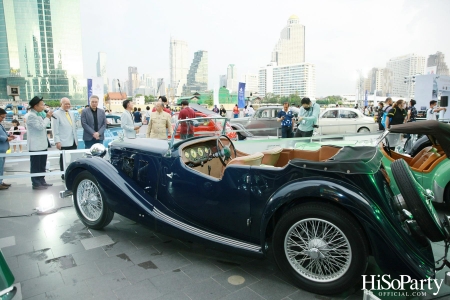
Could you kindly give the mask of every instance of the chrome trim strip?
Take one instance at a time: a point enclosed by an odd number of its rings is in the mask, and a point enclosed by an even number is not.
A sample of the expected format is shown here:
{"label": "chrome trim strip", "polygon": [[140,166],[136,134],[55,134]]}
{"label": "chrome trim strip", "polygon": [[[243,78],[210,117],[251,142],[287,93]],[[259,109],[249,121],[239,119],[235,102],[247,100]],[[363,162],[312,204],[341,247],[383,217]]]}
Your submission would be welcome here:
{"label": "chrome trim strip", "polygon": [[444,188],[440,187],[436,181],[434,181],[433,187],[434,197],[435,197],[434,201],[438,203],[443,203],[444,201]]}
{"label": "chrome trim strip", "polygon": [[157,208],[153,208],[153,212],[152,213],[154,216],[162,221],[182,230],[197,236],[208,239],[212,241],[231,246],[255,252],[262,252],[261,246],[254,245],[224,237],[211,233],[205,231],[186,224],[166,215],[158,210]]}

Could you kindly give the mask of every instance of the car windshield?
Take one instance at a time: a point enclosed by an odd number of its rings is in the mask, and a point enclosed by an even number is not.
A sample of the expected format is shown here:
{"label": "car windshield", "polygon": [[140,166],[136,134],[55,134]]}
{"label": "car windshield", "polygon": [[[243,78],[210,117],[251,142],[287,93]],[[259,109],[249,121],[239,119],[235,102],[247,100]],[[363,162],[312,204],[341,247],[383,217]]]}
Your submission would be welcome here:
{"label": "car windshield", "polygon": [[187,119],[179,120],[173,117],[172,120],[173,133],[171,136],[171,144],[173,145],[175,141],[183,140],[195,137],[204,136],[219,136],[225,134],[225,130],[226,126],[227,118],[216,116],[218,117],[203,117]]}
{"label": "car windshield", "polygon": [[389,133],[390,132],[386,130],[386,131],[383,132],[377,139],[375,143],[375,145],[376,145],[380,144],[383,140]]}

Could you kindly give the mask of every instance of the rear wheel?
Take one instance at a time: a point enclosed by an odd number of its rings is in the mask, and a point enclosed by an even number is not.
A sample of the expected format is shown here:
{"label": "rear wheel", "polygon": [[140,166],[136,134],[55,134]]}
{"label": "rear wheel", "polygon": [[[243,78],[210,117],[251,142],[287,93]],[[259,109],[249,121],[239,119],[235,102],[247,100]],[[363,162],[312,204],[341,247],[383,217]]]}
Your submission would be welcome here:
{"label": "rear wheel", "polygon": [[77,215],[84,225],[93,229],[102,229],[110,223],[114,215],[113,211],[109,209],[106,203],[106,198],[97,181],[91,173],[87,171],[83,171],[75,178],[73,190],[73,200]]}
{"label": "rear wheel", "polygon": [[433,242],[437,242],[442,240],[445,238],[442,224],[432,204],[433,196],[432,192],[429,190],[425,190],[416,180],[405,160],[401,159],[397,159],[391,165],[391,171],[399,189],[410,211],[420,227],[423,233]]}
{"label": "rear wheel", "polygon": [[370,130],[366,127],[362,127],[358,129],[358,133],[363,133],[370,132]]}
{"label": "rear wheel", "polygon": [[274,254],[277,264],[284,273],[293,280],[298,287],[311,292],[321,294],[337,294],[347,290],[359,282],[367,267],[368,263],[369,249],[362,228],[354,218],[344,211],[331,205],[314,203],[297,206],[286,213],[276,225],[273,235],[273,244]]}

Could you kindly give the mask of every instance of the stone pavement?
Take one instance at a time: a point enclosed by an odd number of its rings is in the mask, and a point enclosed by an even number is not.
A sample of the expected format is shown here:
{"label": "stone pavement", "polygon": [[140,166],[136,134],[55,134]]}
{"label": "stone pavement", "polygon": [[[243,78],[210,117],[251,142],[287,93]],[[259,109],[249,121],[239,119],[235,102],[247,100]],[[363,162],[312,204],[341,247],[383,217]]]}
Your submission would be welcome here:
{"label": "stone pavement", "polygon": [[[64,189],[64,185],[59,177],[53,176],[46,179],[55,185],[45,191],[35,191],[31,189],[30,179],[17,179],[7,181],[13,184],[9,190],[0,191],[0,218],[0,231],[0,247],[16,279],[16,284],[19,289],[18,299],[31,299],[35,300],[52,299],[249,299],[281,299],[285,300],[308,299],[363,299],[363,294],[359,287],[332,298],[316,295],[300,290],[294,286],[282,275],[271,257],[261,260],[212,250],[197,244],[181,241],[151,230],[116,214],[111,224],[103,230],[94,230],[86,228],[79,220],[72,205],[70,198],[58,199],[58,192]],[[7,217],[18,215],[30,215],[38,205],[40,197],[51,194],[55,197],[56,207],[65,207],[52,214],[40,216]],[[17,172],[26,167],[21,164],[7,167],[10,175],[12,171]],[[379,273],[375,263],[371,261],[367,274]],[[438,243],[433,246],[437,249],[437,257],[443,253],[443,243]],[[440,295],[450,294],[450,288],[442,289]]]}

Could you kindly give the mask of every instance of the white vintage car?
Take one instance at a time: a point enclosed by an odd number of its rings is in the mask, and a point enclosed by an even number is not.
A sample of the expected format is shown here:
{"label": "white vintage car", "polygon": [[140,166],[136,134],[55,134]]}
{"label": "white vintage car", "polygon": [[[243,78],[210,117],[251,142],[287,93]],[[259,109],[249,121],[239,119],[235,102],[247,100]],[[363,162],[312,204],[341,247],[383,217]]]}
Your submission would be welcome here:
{"label": "white vintage car", "polygon": [[344,133],[365,132],[376,132],[378,129],[378,125],[375,121],[373,117],[366,116],[360,111],[356,109],[339,107],[327,109],[320,113],[319,118],[319,127],[316,132],[319,134],[340,134]]}

